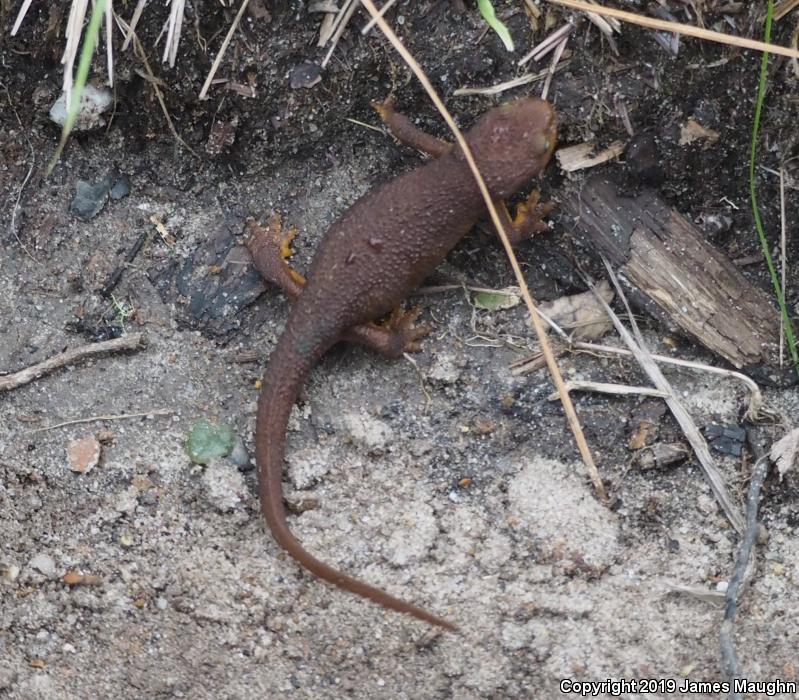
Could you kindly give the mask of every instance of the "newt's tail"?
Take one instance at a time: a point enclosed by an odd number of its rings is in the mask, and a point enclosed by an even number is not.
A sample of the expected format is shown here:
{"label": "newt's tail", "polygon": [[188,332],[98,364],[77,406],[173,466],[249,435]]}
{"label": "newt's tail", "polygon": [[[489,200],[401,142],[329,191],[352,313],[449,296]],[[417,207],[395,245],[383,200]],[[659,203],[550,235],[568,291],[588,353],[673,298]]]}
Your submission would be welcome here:
{"label": "newt's tail", "polygon": [[282,478],[286,431],[290,413],[302,385],[311,368],[328,348],[322,346],[318,352],[301,353],[302,345],[297,343],[294,333],[284,332],[270,359],[259,398],[255,437],[256,454],[261,508],[273,536],[279,545],[305,568],[320,578],[338,587],[361,596],[387,608],[410,615],[452,631],[458,630],[455,625],[420,608],[392,596],[384,591],[345,574],[322,562],[305,550],[289,529],[282,493]]}

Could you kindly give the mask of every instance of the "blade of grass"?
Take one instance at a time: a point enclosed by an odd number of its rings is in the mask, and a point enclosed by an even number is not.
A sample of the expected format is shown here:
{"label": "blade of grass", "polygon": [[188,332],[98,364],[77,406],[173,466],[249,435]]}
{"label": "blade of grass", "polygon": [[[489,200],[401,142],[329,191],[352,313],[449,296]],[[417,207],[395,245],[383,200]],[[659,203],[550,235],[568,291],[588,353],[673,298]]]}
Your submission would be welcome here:
{"label": "blade of grass", "polygon": [[490,0],[477,0],[477,6],[482,16],[486,22],[494,31],[499,37],[508,51],[514,51],[514,44],[509,31],[505,25],[497,17],[493,6]]}
{"label": "blade of grass", "polygon": [[[774,265],[761,218],[757,195],[756,170],[757,152],[763,103],[765,98],[768,76],[769,53],[765,50],[762,55],[759,84],[752,131],[749,171],[750,196],[754,221],[764,258],[766,262],[778,302],[789,353],[799,375],[799,355],[793,328],[778,275]],[[764,34],[764,43],[770,43],[773,17],[773,0],[768,0]]]}
{"label": "blade of grass", "polygon": [[97,0],[93,8],[88,27],[85,34],[78,67],[60,140],[55,152],[47,167],[45,176],[49,177],[58,161],[65,146],[75,122],[84,88],[86,84],[93,53],[97,43],[107,0]]}

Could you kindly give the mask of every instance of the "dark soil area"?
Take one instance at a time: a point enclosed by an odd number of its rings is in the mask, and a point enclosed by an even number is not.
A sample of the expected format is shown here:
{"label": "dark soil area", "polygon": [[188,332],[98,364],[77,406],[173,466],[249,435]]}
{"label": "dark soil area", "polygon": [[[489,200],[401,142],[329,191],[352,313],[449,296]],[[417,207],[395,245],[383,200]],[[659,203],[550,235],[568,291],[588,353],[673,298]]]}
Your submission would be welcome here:
{"label": "dark soil area", "polygon": [[[17,6],[0,5],[0,372],[13,372],[74,346],[139,330],[148,333],[148,349],[68,367],[0,397],[0,697],[385,698],[556,697],[561,679],[652,678],[722,680],[718,643],[722,606],[673,591],[676,584],[711,591],[730,578],[738,541],[692,459],[665,469],[640,470],[629,441],[644,422],[655,425],[649,442],[681,443],[682,433],[658,400],[575,393],[576,408],[612,499],[608,508],[596,499],[546,371],[515,377],[508,368],[536,345],[523,308],[486,312],[460,289],[413,299],[436,328],[414,360],[392,364],[359,348],[335,348],[313,376],[290,428],[286,499],[303,512],[290,516],[299,538],[322,559],[458,622],[462,636],[445,635],[320,583],[280,552],[261,524],[252,468],[229,460],[201,469],[182,450],[190,425],[200,417],[229,424],[251,453],[257,381],[289,307],[279,291],[263,285],[242,245],[246,219],[278,213],[300,231],[292,264],[303,271],[329,223],[369,188],[420,163],[420,155],[365,125],[382,127],[369,102],[395,95],[400,108],[426,130],[448,139],[446,128],[413,76],[376,29],[364,37],[365,14],[357,12],[316,85],[299,87],[328,50],[317,46],[321,17],[305,3],[253,1],[229,46],[206,101],[197,96],[238,7],[209,2],[188,4],[175,68],[160,62],[168,6],[149,3],[137,29],[148,65],[115,34],[114,106],[103,127],[74,134],[50,178],[43,173],[60,135],[47,113],[61,91],[63,35],[69,5],[34,3],[16,38],[9,36]],[[622,157],[590,171],[564,173],[554,159],[539,182],[544,197],[561,203],[597,171],[613,178],[625,195],[653,189],[695,225],[759,287],[771,291],[749,204],[748,161],[761,55],[686,38],[672,56],[648,32],[626,24],[611,43],[584,17],[540,3],[536,20],[516,2],[495,3],[518,45],[510,55],[471,5],[441,0],[399,4],[386,15],[464,128],[494,103],[542,90],[538,81],[496,96],[454,97],[457,88],[491,86],[549,64],[517,66],[518,58],[567,20],[576,24],[548,97],[560,116],[560,147],[591,141],[600,149],[620,139],[628,145]],[[741,606],[736,636],[744,675],[755,680],[796,680],[797,484],[791,475],[767,480],[761,515],[766,528],[753,581]],[[780,239],[779,169],[786,171],[787,306],[797,312],[799,178],[798,79],[788,59],[771,59],[757,174],[760,204],[772,251]],[[550,230],[517,250],[533,295],[543,301],[586,290],[580,271],[603,277],[601,262],[562,209],[554,210]],[[433,282],[504,288],[516,283],[502,249],[486,226],[478,226],[448,258]],[[700,428],[742,425],[738,386],[708,374],[668,373]],[[759,38],[764,4],[669,0],[659,3],[686,22],[730,33]],[[566,377],[640,385],[648,381],[630,361],[573,354],[560,359]],[[652,351],[724,366],[724,361],[641,312]],[[70,213],[79,179],[95,184],[110,176],[131,189],[86,221]],[[715,456],[730,490],[742,505],[754,459],[748,447],[738,453],[727,443]],[[106,431],[100,465],[82,476],[69,470],[65,449],[74,439]],[[766,396],[791,424],[799,408],[796,386]],[[787,46],[798,19],[795,11],[776,23],[774,42]],[[66,585],[63,575],[79,569],[101,578],[97,586]],[[150,417],[96,421],[37,431],[73,419],[137,413]],[[689,119],[718,137],[681,143]],[[755,439],[767,447],[785,428],[753,428]],[[103,49],[94,60],[93,81],[107,84]],[[156,82],[176,134],[172,133],[156,94]],[[645,2],[615,3],[643,13]]]}

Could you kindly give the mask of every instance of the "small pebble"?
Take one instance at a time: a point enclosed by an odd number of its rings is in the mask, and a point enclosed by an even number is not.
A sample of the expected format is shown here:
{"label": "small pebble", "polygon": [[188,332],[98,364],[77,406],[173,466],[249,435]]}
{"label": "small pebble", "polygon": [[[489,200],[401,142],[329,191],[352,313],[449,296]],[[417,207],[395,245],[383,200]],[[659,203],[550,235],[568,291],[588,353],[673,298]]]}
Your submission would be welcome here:
{"label": "small pebble", "polygon": [[[106,122],[101,115],[109,109],[113,103],[113,95],[107,87],[98,88],[88,83],[83,89],[73,129],[77,131],[85,131],[104,126]],[[52,106],[49,112],[50,119],[60,126],[64,125],[67,116],[66,97],[63,92]]]}
{"label": "small pebble", "polygon": [[92,435],[86,435],[81,438],[70,443],[67,449],[67,455],[70,469],[74,472],[84,474],[92,470],[99,463],[101,452],[101,446],[97,439]]}

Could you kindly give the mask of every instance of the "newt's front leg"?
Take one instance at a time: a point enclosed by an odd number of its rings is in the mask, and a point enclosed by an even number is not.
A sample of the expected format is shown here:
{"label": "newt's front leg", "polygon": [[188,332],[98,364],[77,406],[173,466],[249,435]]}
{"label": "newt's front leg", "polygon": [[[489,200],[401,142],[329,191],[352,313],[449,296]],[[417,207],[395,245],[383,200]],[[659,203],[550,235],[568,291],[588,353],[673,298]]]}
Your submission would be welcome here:
{"label": "newt's front leg", "polygon": [[[288,260],[292,253],[290,245],[298,232],[294,227],[283,233],[280,214],[273,214],[265,228],[255,219],[248,219],[249,236],[246,242],[256,268],[266,280],[282,289],[292,302],[300,296],[306,280],[304,276],[289,265]],[[395,359],[400,357],[406,352],[417,352],[420,348],[420,340],[431,331],[429,324],[413,325],[419,314],[418,310],[404,311],[397,308],[384,323],[368,323],[353,327],[345,333],[343,339],[369,348],[387,357]]]}
{"label": "newt's front leg", "polygon": [[393,136],[402,143],[434,157],[439,157],[451,151],[453,147],[452,144],[431,135],[414,125],[408,117],[401,113],[395,111],[395,102],[394,98],[388,98],[384,102],[372,101],[371,105],[377,112]]}

